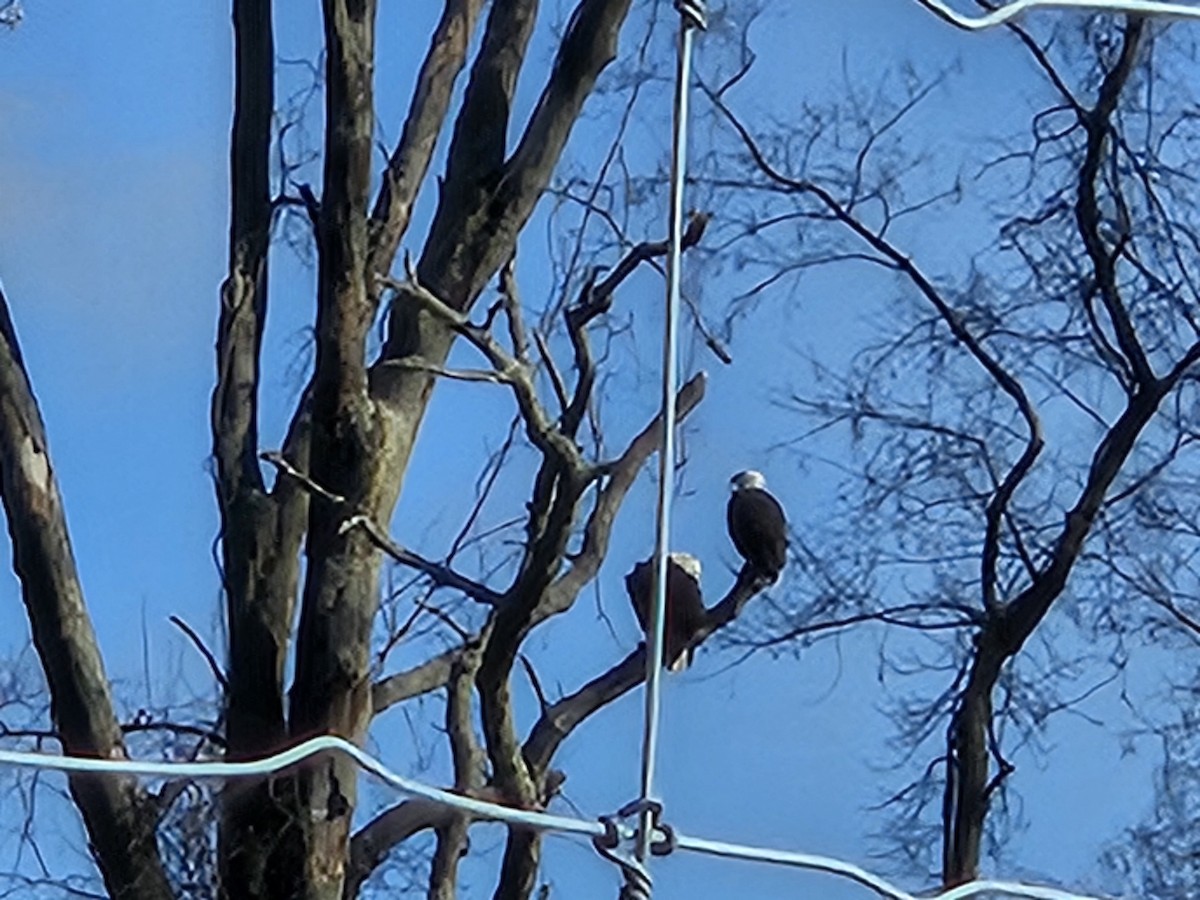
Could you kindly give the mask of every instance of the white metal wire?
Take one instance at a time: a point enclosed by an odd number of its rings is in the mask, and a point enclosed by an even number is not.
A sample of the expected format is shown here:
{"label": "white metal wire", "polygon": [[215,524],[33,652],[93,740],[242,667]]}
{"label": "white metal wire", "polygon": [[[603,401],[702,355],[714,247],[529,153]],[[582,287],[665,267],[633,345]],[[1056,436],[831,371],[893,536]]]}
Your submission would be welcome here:
{"label": "white metal wire", "polygon": [[[770,863],[826,873],[851,880],[890,900],[929,900],[929,895],[915,895],[856,865],[836,859],[817,855],[755,847],[693,837],[676,833],[676,847],[680,849],[730,859]],[[1094,896],[1077,894],[1050,887],[994,880],[977,880],[936,894],[936,900],[964,900],[989,892],[1032,900],[1102,900]]]}
{"label": "white metal wire", "polygon": [[[346,754],[364,771],[376,777],[403,794],[422,798],[482,819],[526,826],[534,829],[603,838],[609,831],[601,822],[512,808],[435,788],[400,775],[353,744],[336,736],[319,736],[274,755],[257,760],[236,762],[210,761],[189,762],[104,759],[0,749],[0,765],[66,772],[176,779],[219,780],[270,777],[321,753],[338,752]],[[725,858],[776,864],[826,873],[854,881],[888,900],[924,900],[852,863],[829,857],[728,843],[675,833],[675,846],[681,850]],[[976,881],[937,895],[937,900],[966,900],[989,891],[1030,900],[1103,900],[1097,897],[1072,893],[1053,888],[1012,882]],[[617,826],[623,840],[634,837],[633,829]]]}
{"label": "white metal wire", "polygon": [[77,757],[0,749],[0,765],[53,770],[78,773],[96,773],[176,779],[238,779],[269,776],[323,752],[340,752],[350,757],[363,769],[406,795],[418,797],[483,818],[540,829],[597,837],[606,835],[606,829],[600,823],[504,806],[468,797],[423,784],[400,775],[353,744],[339,737],[326,735],[313,738],[272,756],[250,761],[161,762]]}
{"label": "white metal wire", "polygon": [[1200,19],[1200,7],[1178,3],[1149,0],[1015,0],[992,11],[976,16],[968,16],[958,12],[941,0],[915,0],[921,5],[945,21],[961,29],[975,31],[1002,25],[1032,10],[1039,9],[1083,9],[1130,13],[1146,15]]}

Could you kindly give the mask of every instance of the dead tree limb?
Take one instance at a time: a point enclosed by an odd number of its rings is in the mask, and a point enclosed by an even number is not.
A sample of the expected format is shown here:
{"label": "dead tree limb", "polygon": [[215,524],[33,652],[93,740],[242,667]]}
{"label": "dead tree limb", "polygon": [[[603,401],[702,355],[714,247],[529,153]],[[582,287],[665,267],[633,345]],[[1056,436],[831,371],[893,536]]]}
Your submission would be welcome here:
{"label": "dead tree limb", "polygon": [[[125,749],[108,679],[82,592],[62,502],[49,453],[44,424],[24,364],[6,298],[0,292],[0,490],[13,547],[13,563],[32,630],[32,637],[49,687],[51,718],[65,753],[108,759],[125,757]],[[75,774],[68,777],[70,792],[83,817],[93,855],[109,894],[119,900],[168,900],[173,897],[156,844],[154,803],[135,779]]]}

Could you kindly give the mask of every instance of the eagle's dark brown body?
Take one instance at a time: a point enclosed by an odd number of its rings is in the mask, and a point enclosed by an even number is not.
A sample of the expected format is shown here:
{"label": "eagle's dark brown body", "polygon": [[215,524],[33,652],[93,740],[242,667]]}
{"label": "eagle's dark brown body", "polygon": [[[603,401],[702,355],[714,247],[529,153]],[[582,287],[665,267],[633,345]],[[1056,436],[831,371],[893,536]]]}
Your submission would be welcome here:
{"label": "eagle's dark brown body", "polygon": [[[672,553],[668,562],[666,615],[664,629],[664,664],[670,671],[681,671],[691,664],[694,651],[688,645],[692,638],[705,622],[706,612],[702,599],[699,561],[685,554]],[[650,558],[637,564],[624,580],[636,616],[643,632],[649,632],[651,604],[653,600],[654,560]]]}
{"label": "eagle's dark brown body", "polygon": [[727,504],[727,524],[732,541],[740,554],[760,576],[773,582],[777,580],[786,562],[788,540],[786,519],[781,505],[766,489],[765,480],[760,473],[748,471],[737,474],[732,480],[733,492]]}

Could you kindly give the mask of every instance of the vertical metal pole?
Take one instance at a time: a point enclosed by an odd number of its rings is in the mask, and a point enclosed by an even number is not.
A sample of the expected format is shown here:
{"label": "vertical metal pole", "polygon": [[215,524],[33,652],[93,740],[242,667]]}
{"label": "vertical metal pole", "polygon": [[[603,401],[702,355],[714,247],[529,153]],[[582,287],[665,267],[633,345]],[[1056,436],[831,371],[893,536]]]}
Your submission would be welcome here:
{"label": "vertical metal pole", "polygon": [[[664,341],[663,345],[662,408],[663,436],[659,460],[654,579],[654,596],[650,616],[650,638],[647,645],[646,691],[641,779],[641,801],[652,799],[661,695],[665,612],[675,454],[675,434],[679,311],[683,221],[683,196],[686,167],[688,96],[694,30],[704,26],[704,6],[702,0],[675,0],[681,17],[674,105],[673,140],[670,190],[668,282]],[[639,825],[637,856],[643,863],[648,859],[653,838],[653,814],[644,802]]]}

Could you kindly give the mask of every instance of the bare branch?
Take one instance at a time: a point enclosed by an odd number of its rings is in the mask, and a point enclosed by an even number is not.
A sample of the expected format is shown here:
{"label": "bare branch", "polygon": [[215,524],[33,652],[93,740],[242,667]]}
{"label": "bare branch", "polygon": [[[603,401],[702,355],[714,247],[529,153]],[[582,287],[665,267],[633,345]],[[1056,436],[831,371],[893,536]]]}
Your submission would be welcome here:
{"label": "bare branch", "polygon": [[[212,421],[218,503],[221,516],[222,572],[229,632],[228,672],[224,679],[228,759],[243,759],[279,749],[284,741],[283,670],[289,647],[299,571],[299,550],[308,509],[305,494],[285,489],[266,494],[257,459],[259,370],[268,299],[268,259],[273,209],[270,181],[275,54],[271,3],[267,0],[238,0],[234,4],[235,60],[235,112],[231,138],[231,208],[229,272],[222,290],[217,345],[217,381],[212,400]],[[250,893],[266,890],[260,878],[271,848],[252,836],[277,831],[283,819],[277,802],[261,787],[223,792],[219,838],[221,883],[242,885]],[[289,431],[288,450],[302,463],[307,461],[307,399],[299,405]]]}
{"label": "bare branch", "polygon": [[1040,420],[1022,384],[970,330],[935,286],[910,257],[884,237],[882,230],[873,229],[858,218],[828,190],[811,181],[791,178],[771,165],[748,130],[733,114],[719,97],[709,90],[709,98],[738,134],[760,172],[785,191],[813,195],[841,223],[908,279],[925,299],[931,304],[956,340],[983,368],[1003,392],[1011,398],[1026,425],[1028,432],[1023,452],[1007,473],[989,503],[984,551],[981,557],[981,582],[985,607],[993,609],[998,607],[996,566],[999,556],[1000,529],[1013,494],[1029,474],[1044,446]]}
{"label": "bare branch", "polygon": [[453,369],[432,363],[417,356],[410,356],[385,363],[390,368],[421,372],[456,381],[484,383],[513,386],[515,382],[511,375],[491,370],[475,369]]}
{"label": "bare branch", "polygon": [[267,267],[272,213],[269,162],[274,95],[274,52],[271,4],[260,0],[239,0],[234,6],[236,69],[235,115],[231,137],[231,212],[229,273],[222,288],[217,343],[218,375],[212,401],[212,428],[222,508],[248,489],[261,489],[261,479],[255,457],[257,450],[257,405],[259,358],[267,304]]}
{"label": "bare branch", "polygon": [[[553,615],[569,607],[582,588],[594,578],[607,552],[612,526],[619,508],[642,466],[661,444],[663,423],[661,413],[633,439],[619,458],[600,467],[609,475],[584,526],[581,548],[572,559],[569,567],[548,590],[539,608],[539,617]],[[706,375],[702,372],[694,376],[681,387],[677,395],[677,422],[683,421],[703,399],[706,386]]]}
{"label": "bare branch", "polygon": [[462,653],[462,649],[454,649],[433,657],[410,669],[384,678],[373,685],[372,690],[373,712],[378,714],[403,701],[432,692],[444,686],[449,682],[455,662]]}
{"label": "bare branch", "polygon": [[408,226],[413,205],[420,187],[423,183],[448,111],[457,77],[465,65],[467,52],[484,0],[445,0],[442,16],[431,37],[430,45],[417,78],[413,96],[400,138],[389,160],[371,216],[371,253],[367,270],[372,275],[386,275],[395,257],[400,241]]}
{"label": "bare branch", "polygon": [[522,653],[519,656],[520,661],[529,679],[531,685],[538,700],[540,709],[544,713],[548,707],[549,703],[540,679],[532,662],[526,654]]}
{"label": "bare branch", "polygon": [[1131,76],[1144,29],[1144,19],[1138,15],[1126,18],[1124,41],[1119,62],[1105,77],[1101,85],[1095,108],[1082,112],[1080,121],[1087,133],[1085,156],[1079,172],[1076,217],[1080,233],[1094,269],[1101,299],[1113,328],[1122,356],[1131,368],[1136,384],[1144,386],[1154,381],[1154,375],[1119,291],[1116,278],[1116,252],[1110,252],[1100,234],[1100,214],[1097,200],[1096,185],[1110,139],[1111,121],[1121,94]]}
{"label": "bare branch", "polygon": [[545,338],[539,330],[535,329],[533,333],[535,342],[542,362],[545,367],[561,411],[565,411],[569,402],[564,381],[561,374],[558,370]]}
{"label": "bare branch", "polygon": [[[552,72],[514,153],[506,163],[504,155],[511,95],[533,23],[532,5],[523,3],[497,4],[492,10],[451,144],[444,189],[418,269],[422,281],[454,309],[465,310],[504,262],[511,258],[517,237],[546,188],[575,122],[601,71],[614,58],[618,34],[631,0],[581,0],[560,44]],[[386,352],[390,356],[398,355],[399,345],[393,342]]]}
{"label": "bare branch", "polygon": [[[0,459],[0,495],[6,512],[13,548],[13,567],[18,576],[34,642],[50,691],[53,722],[66,753],[106,758],[125,756],[125,748],[113,705],[111,691],[82,592],[62,502],[50,457],[44,424],[27,375],[6,299],[0,290]],[[134,780],[126,778],[73,775],[68,778],[71,793],[82,814],[92,850],[110,895],[134,900],[168,900],[172,895],[155,842],[152,801]]]}
{"label": "bare branch", "polygon": [[487,380],[499,380],[511,386],[521,412],[529,438],[541,451],[554,457],[569,470],[582,474],[588,468],[574,443],[557,428],[537,397],[530,364],[509,354],[487,331],[471,324],[466,317],[441,300],[415,280],[415,275],[410,271],[408,281],[401,282],[385,279],[384,283],[409,300],[414,301],[466,339],[485,356],[494,368],[495,374],[488,373]]}
{"label": "bare branch", "polygon": [[351,510],[347,499],[326,489],[305,473],[292,466],[279,452],[269,451],[261,454],[261,458],[275,466],[285,475],[301,484],[313,494],[339,507],[343,507],[346,517],[339,527],[339,532],[343,533],[353,528],[360,527],[369,535],[373,543],[399,563],[415,569],[426,575],[437,585],[459,590],[481,603],[492,604],[498,603],[501,596],[484,585],[457,573],[448,566],[430,561],[404,548],[390,538],[374,520],[364,513]]}
{"label": "bare branch", "polygon": [[525,363],[529,363],[528,342],[521,310],[521,302],[515,275],[515,258],[511,258],[500,270],[500,289],[502,301],[508,323],[510,339],[515,357]]}
{"label": "bare branch", "polygon": [[228,680],[211,650],[206,646],[198,634],[179,616],[171,615],[168,620],[180,629],[188,638],[204,658],[212,671],[214,676],[223,689],[228,690]]}
{"label": "bare branch", "polygon": [[334,493],[316,482],[312,477],[296,468],[279,451],[265,451],[260,454],[260,458],[274,465],[283,474],[301,484],[308,491],[324,500],[339,506],[348,505],[348,501],[344,496]]}
{"label": "bare branch", "polygon": [[[368,383],[366,339],[375,314],[374,291],[368,289],[367,270],[370,247],[367,209],[371,190],[375,119],[374,89],[376,0],[327,0],[322,5],[325,42],[324,138],[318,258],[315,362],[311,385],[310,472],[313,482],[349,500],[348,506],[376,515],[381,484],[386,478],[379,465],[381,428]],[[295,651],[295,670],[289,694],[288,725],[291,737],[329,732],[360,741],[371,719],[369,629],[378,607],[379,553],[362,529],[338,530],[346,508],[330,503],[310,503],[308,513],[305,575]],[[356,772],[350,761],[337,757],[301,767],[284,792],[292,806],[273,868],[282,881],[272,892],[310,900],[332,900],[344,892],[344,856],[358,790]]]}
{"label": "bare branch", "polygon": [[[445,724],[451,746],[456,790],[465,793],[477,792],[484,787],[484,769],[485,757],[476,737],[472,700],[475,677],[480,660],[479,647],[475,644],[456,663],[448,689]],[[434,900],[455,900],[457,893],[457,875],[460,861],[467,848],[469,817],[459,815],[437,827],[437,843],[431,866],[430,897]]]}
{"label": "bare branch", "polygon": [[506,196],[525,197],[534,184],[545,184],[547,171],[553,168],[600,72],[615,58],[618,33],[630,6],[629,0],[581,0],[559,46],[553,70],[514,154],[505,168],[501,193]]}
{"label": "bare branch", "polygon": [[[555,479],[555,490],[549,494],[536,487],[534,506],[541,502],[549,507],[532,511],[545,519],[532,541],[514,584],[493,616],[477,680],[487,753],[492,765],[494,784],[507,801],[524,806],[538,802],[546,786],[544,766],[531,763],[518,738],[509,682],[511,670],[524,635],[539,622],[570,607],[584,585],[593,578],[604,555],[614,516],[637,473],[653,451],[661,446],[664,424],[660,414],[636,437],[618,461],[600,468],[610,475],[585,526],[583,546],[566,573],[555,578],[562,559],[580,495],[580,484],[547,472],[545,465],[538,478]],[[510,829],[500,876],[503,896],[524,896],[523,891],[531,887],[540,854],[539,836],[523,829]],[[679,392],[677,415],[681,421],[703,397],[705,377],[701,374],[693,377]]]}
{"label": "bare branch", "polygon": [[386,858],[392,849],[422,831],[442,826],[453,818],[454,813],[446,807],[423,799],[410,799],[382,812],[356,832],[351,839],[345,886],[343,896],[348,900],[357,898],[362,885],[370,875]]}
{"label": "bare branch", "polygon": [[429,900],[455,900],[459,896],[457,888],[457,876],[460,862],[468,849],[468,835],[469,821],[463,816],[438,827],[436,846],[431,864]]}

